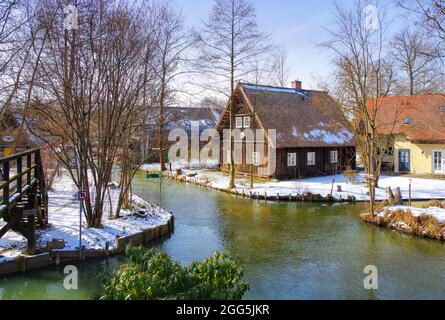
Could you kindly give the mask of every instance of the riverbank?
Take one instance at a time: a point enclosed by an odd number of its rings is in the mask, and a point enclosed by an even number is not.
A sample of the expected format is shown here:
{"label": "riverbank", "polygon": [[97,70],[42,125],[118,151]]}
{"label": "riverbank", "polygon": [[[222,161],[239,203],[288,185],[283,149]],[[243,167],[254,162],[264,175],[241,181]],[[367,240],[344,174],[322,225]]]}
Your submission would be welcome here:
{"label": "riverbank", "polygon": [[362,214],[361,219],[366,222],[382,227],[392,229],[404,234],[408,234],[426,238],[444,241],[445,239],[445,202],[440,203],[431,203],[428,207],[422,208],[403,206],[386,207],[375,215],[369,214]]}
{"label": "riverbank", "polygon": [[[175,165],[172,172],[166,172],[167,176],[182,182],[190,183],[255,199],[294,201],[305,201],[364,202],[369,200],[368,189],[364,175],[360,174],[355,184],[349,183],[343,175],[330,176],[309,178],[305,179],[282,181],[275,180],[269,181],[254,181],[254,188],[250,189],[249,177],[236,177],[236,188],[232,190],[227,190],[229,183],[229,176],[214,169],[190,169]],[[445,188],[443,188],[444,181],[437,179],[412,178],[400,176],[384,176],[380,177],[379,186],[376,191],[376,200],[381,201],[388,199],[387,190],[389,186],[393,190],[399,187],[404,201],[409,199],[409,187],[411,182],[411,197],[412,201],[438,200],[445,199]],[[143,165],[140,169],[148,171],[159,170],[159,165],[155,164]],[[177,176],[175,169],[180,169],[182,174]]]}
{"label": "riverbank", "polygon": [[[72,261],[79,259],[79,203],[75,198],[76,188],[71,178],[64,174],[55,181],[52,189],[48,192],[49,202],[48,208],[49,214],[49,226],[36,231],[37,243],[37,255],[33,256],[26,255],[27,240],[21,235],[9,230],[0,240],[0,274],[4,274],[33,269],[44,266]],[[132,199],[132,210],[122,210],[119,218],[114,218],[120,190],[117,186],[110,186],[109,191],[106,196],[104,215],[102,219],[102,228],[87,228],[86,219],[82,215],[82,259],[105,257],[111,255],[121,253],[127,244],[140,245],[159,237],[166,236],[173,231],[173,214],[134,195]]]}

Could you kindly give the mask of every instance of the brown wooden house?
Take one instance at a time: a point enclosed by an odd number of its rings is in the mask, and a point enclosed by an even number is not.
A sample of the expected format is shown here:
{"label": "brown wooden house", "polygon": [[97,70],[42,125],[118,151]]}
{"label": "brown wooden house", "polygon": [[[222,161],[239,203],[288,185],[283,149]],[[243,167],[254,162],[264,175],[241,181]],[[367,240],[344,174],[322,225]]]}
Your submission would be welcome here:
{"label": "brown wooden house", "polygon": [[[241,83],[237,86],[232,101],[234,107],[233,118],[233,129],[262,129],[266,132],[271,129],[276,129],[276,146],[266,133],[265,158],[270,144],[276,149],[276,169],[274,173],[266,178],[290,179],[331,174],[335,171],[344,170],[348,165],[355,169],[355,140],[353,134],[341,124],[341,116],[335,107],[333,99],[326,92],[302,89],[300,81],[294,81],[291,88],[276,87]],[[230,129],[230,100],[216,127],[223,142],[223,129]],[[244,141],[243,148],[242,164],[236,164],[237,174],[249,174],[252,166],[246,162],[249,156],[255,159],[256,155],[247,155]],[[229,171],[230,165],[229,156],[224,157],[224,151],[221,149],[220,162],[222,171]],[[258,166],[253,166],[254,174],[258,176]]]}

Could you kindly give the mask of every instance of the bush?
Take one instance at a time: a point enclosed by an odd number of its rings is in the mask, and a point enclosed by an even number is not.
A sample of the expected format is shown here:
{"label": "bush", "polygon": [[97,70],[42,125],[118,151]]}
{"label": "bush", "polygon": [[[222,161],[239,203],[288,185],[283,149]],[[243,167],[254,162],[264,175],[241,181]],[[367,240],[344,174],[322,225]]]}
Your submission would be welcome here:
{"label": "bush", "polygon": [[127,249],[126,253],[131,262],[122,266],[104,282],[105,291],[101,299],[106,300],[223,300],[240,300],[249,287],[242,279],[243,271],[226,253],[217,253],[202,262],[194,262],[188,267],[182,267],[179,263],[172,260],[168,254],[163,252],[159,253],[142,247]]}

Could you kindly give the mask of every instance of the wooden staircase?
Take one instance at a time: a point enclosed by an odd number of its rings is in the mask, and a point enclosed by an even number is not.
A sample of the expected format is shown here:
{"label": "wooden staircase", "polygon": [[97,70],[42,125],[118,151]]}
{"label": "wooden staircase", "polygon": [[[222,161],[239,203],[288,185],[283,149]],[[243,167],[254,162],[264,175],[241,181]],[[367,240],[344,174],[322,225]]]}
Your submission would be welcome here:
{"label": "wooden staircase", "polygon": [[46,226],[48,222],[48,198],[43,168],[41,159],[40,148],[31,150],[6,157],[0,159],[0,190],[1,192],[0,217],[6,222],[0,230],[0,238],[4,236],[8,230],[12,230],[21,234],[28,239],[28,253],[34,253],[36,245],[36,239],[35,232],[36,228],[42,228]]}

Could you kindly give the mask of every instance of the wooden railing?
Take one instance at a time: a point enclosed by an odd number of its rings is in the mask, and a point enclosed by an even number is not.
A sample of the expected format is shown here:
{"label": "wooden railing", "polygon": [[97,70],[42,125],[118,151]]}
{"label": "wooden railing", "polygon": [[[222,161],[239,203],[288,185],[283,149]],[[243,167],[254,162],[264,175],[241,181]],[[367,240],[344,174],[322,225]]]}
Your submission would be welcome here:
{"label": "wooden railing", "polygon": [[0,158],[0,189],[1,193],[0,202],[0,216],[7,223],[0,230],[0,239],[9,229],[23,234],[28,240],[28,248],[35,246],[35,227],[42,227],[47,224],[48,200],[46,187],[41,157],[40,149],[34,149],[6,157]]}

